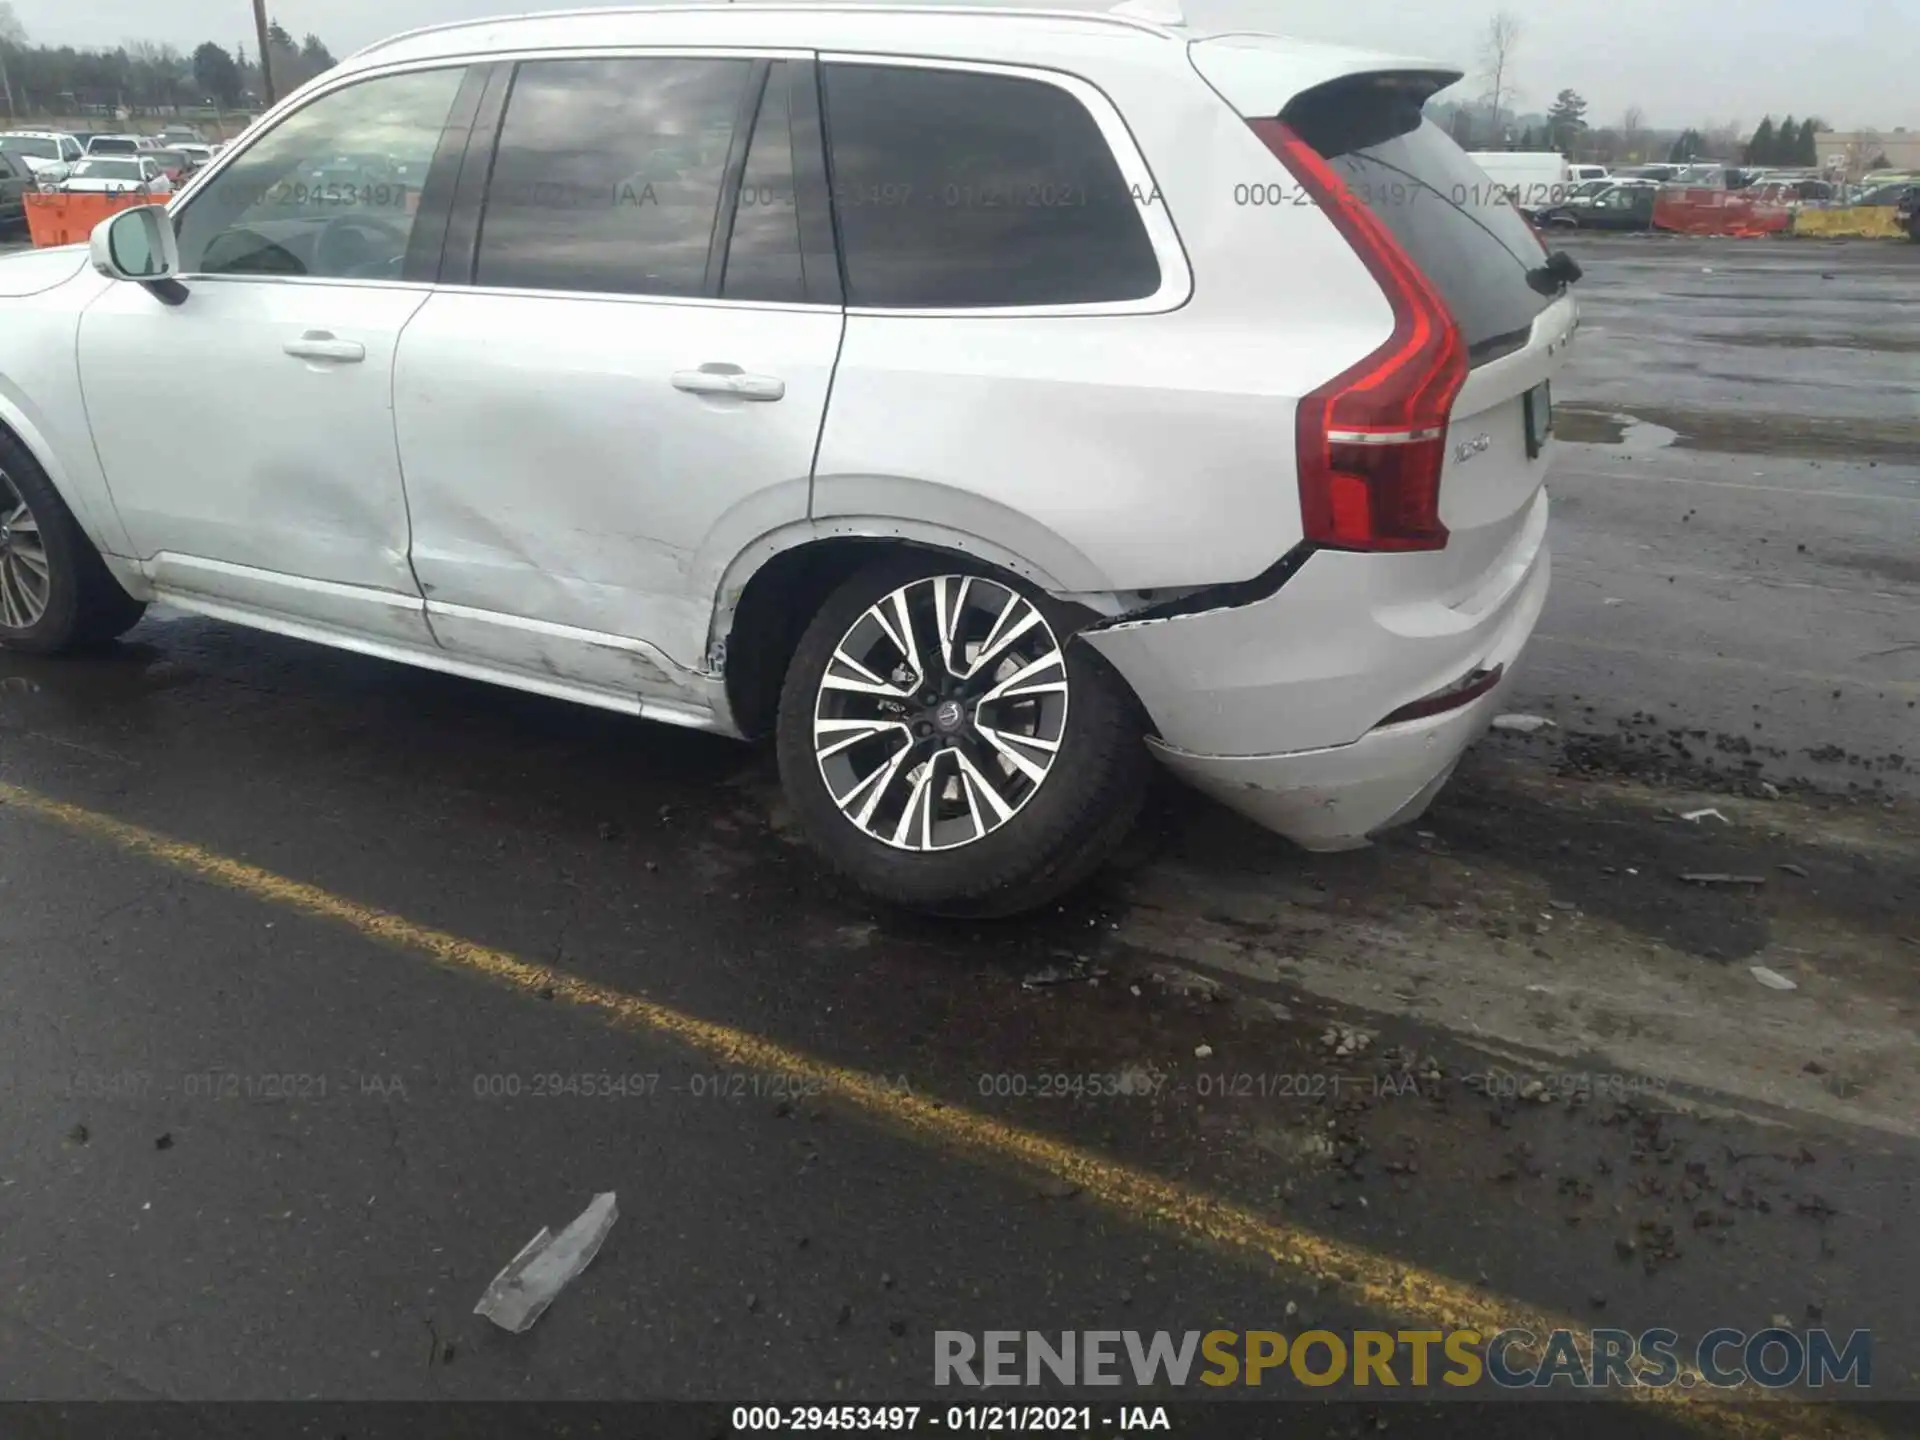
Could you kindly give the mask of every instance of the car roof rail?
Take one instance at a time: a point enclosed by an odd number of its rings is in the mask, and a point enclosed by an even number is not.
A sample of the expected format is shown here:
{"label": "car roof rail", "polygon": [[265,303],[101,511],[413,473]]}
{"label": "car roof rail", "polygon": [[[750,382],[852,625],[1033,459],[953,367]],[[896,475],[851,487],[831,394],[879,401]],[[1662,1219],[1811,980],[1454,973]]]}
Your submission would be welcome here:
{"label": "car roof rail", "polygon": [[707,3],[599,6],[497,15],[416,27],[368,45],[346,57],[352,61],[422,36],[494,24],[525,21],[626,16],[667,13],[682,14],[722,9],[768,13],[813,12],[957,16],[972,18],[1008,18],[1065,20],[1114,25],[1167,38],[1181,38],[1171,33],[1187,24],[1179,0],[1128,0],[1108,10],[896,3],[734,3],[711,0]]}

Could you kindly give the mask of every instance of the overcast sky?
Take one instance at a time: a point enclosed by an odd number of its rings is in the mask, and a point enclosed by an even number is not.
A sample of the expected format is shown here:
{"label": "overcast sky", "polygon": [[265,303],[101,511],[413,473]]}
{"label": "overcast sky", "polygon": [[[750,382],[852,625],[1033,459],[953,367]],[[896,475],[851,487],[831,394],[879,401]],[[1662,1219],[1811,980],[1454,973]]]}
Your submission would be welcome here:
{"label": "overcast sky", "polygon": [[[1655,126],[1736,120],[1752,125],[1764,113],[1816,114],[1837,128],[1920,129],[1920,0],[1554,0],[1528,4],[1508,2],[1525,27],[1517,61],[1521,110],[1544,110],[1561,87],[1572,87],[1590,100],[1590,124],[1616,123],[1626,107],[1638,103]],[[1479,37],[1498,0],[1187,0],[1189,13],[1292,34],[1433,57],[1474,70]],[[134,38],[168,42],[187,50],[207,39],[252,47],[251,6],[244,0],[12,0],[32,41],[106,47]],[[425,24],[547,6],[512,0],[269,0],[269,10],[296,36],[313,30],[340,56],[395,31]]]}

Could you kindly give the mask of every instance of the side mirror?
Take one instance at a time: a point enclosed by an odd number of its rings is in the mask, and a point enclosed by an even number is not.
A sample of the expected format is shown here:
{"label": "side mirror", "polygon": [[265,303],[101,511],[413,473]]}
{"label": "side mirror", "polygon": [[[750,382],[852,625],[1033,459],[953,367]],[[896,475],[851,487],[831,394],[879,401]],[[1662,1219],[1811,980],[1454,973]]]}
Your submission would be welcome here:
{"label": "side mirror", "polygon": [[177,304],[186,298],[186,289],[176,280],[181,266],[177,242],[169,215],[162,205],[143,205],[120,211],[97,224],[90,237],[91,262],[96,270],[109,278],[143,284],[168,304]]}

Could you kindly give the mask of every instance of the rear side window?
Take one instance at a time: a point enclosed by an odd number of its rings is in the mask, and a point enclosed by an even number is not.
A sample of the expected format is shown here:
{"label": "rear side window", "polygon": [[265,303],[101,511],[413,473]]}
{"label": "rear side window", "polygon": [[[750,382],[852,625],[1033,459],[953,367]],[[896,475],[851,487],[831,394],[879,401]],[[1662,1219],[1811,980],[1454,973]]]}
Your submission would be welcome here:
{"label": "rear side window", "polygon": [[911,67],[838,64],[823,69],[831,180],[851,305],[911,308],[966,308],[1104,303],[1150,297],[1161,286],[1158,261],[1131,192],[1095,120],[1072,94],[1050,83],[1007,76]]}
{"label": "rear side window", "polygon": [[1488,176],[1437,126],[1422,118],[1418,104],[1379,87],[1345,82],[1310,92],[1292,103],[1282,117],[1327,160],[1352,193],[1382,221],[1445,299],[1468,345],[1471,364],[1480,365],[1525,346],[1534,319],[1550,301],[1528,285],[1527,273],[1543,261],[1541,244]]}
{"label": "rear side window", "polygon": [[479,286],[687,297],[704,293],[708,255],[737,118],[753,66],[748,59],[541,60],[520,64],[509,97],[483,213],[476,274]]}

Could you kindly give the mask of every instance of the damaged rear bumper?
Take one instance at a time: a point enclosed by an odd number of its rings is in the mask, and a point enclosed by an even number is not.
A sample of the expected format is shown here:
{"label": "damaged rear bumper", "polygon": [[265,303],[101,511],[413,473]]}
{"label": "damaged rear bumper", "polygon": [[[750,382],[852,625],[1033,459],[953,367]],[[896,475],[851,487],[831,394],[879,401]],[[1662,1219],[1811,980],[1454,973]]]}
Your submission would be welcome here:
{"label": "damaged rear bumper", "polygon": [[1224,757],[1191,754],[1153,739],[1148,742],[1158,758],[1193,786],[1310,851],[1338,851],[1364,847],[1378,832],[1418,819],[1447,782],[1464,751],[1487,729],[1508,683],[1504,681],[1472,704],[1436,717],[1385,726],[1346,746],[1270,756]]}
{"label": "damaged rear bumper", "polygon": [[[1543,607],[1550,581],[1545,493],[1470,594],[1442,603],[1394,593],[1394,557],[1316,554],[1275,593],[1255,603],[1143,624],[1120,623],[1084,635],[1134,686],[1159,731],[1148,743],[1160,760],[1194,786],[1311,851],[1357,849],[1382,830],[1417,819],[1446,782],[1463,753],[1492,723]],[[1421,702],[1457,691],[1464,702],[1421,714]],[[1464,683],[1496,669],[1500,679],[1489,688]],[[1407,706],[1416,717],[1387,723]]]}

